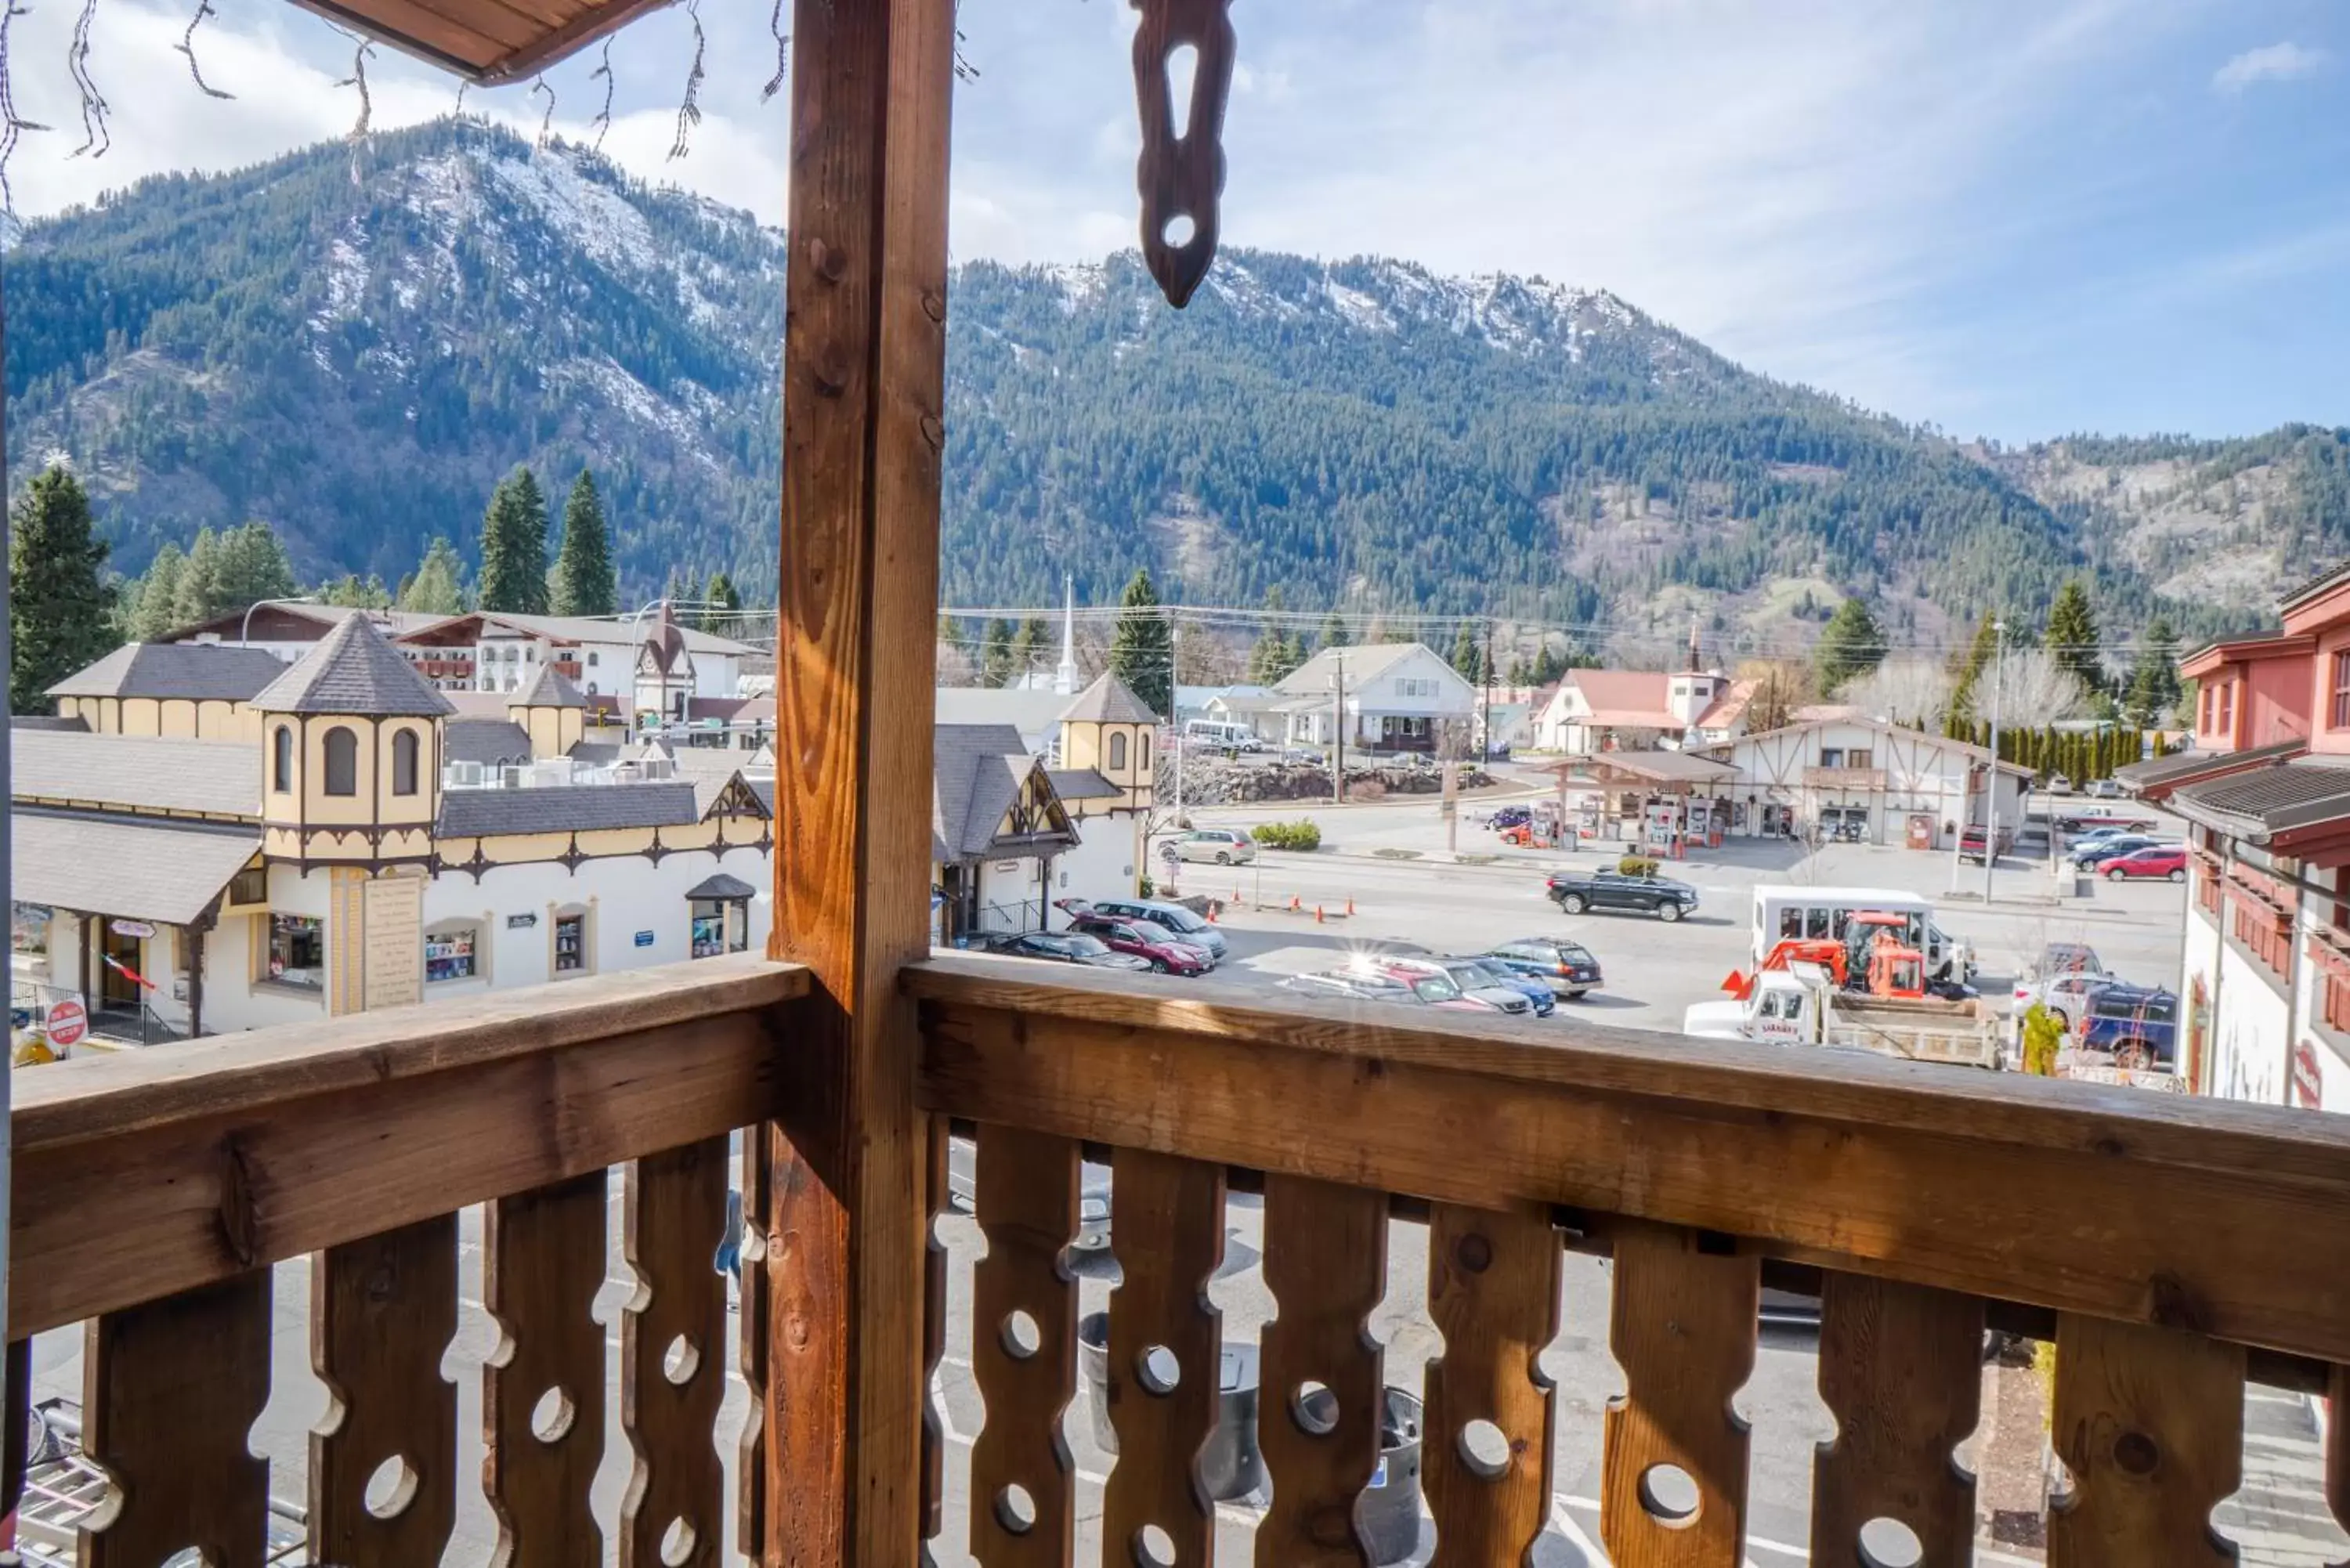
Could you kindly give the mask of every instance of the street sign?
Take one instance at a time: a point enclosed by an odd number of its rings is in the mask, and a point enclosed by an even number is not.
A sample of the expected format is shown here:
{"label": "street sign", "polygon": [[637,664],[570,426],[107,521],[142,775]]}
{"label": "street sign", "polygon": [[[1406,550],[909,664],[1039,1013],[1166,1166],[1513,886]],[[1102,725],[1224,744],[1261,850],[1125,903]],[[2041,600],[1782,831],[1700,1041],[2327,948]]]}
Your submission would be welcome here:
{"label": "street sign", "polygon": [[88,1021],[84,1006],[78,999],[67,998],[53,1003],[47,1012],[46,1032],[52,1045],[60,1048],[68,1047],[81,1041],[87,1033]]}
{"label": "street sign", "polygon": [[634,933],[634,946],[641,948],[653,946],[657,936],[653,930],[641,930]]}

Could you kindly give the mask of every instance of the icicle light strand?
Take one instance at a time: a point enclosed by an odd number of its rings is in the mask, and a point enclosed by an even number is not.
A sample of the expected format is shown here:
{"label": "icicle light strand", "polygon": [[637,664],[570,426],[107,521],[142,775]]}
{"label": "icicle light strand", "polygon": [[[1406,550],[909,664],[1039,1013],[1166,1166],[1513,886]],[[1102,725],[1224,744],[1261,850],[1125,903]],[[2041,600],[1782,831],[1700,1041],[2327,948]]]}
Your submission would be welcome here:
{"label": "icicle light strand", "polygon": [[605,84],[603,102],[598,114],[590,123],[596,131],[594,149],[599,153],[611,123],[615,85],[610,57],[612,40],[608,36],[604,43],[599,65],[590,77],[591,80],[602,78]]}
{"label": "icicle light strand", "polygon": [[208,97],[226,100],[234,99],[234,94],[212,87],[203,78],[193,47],[193,36],[205,19],[217,15],[210,0],[200,0],[180,43],[173,47],[186,57],[191,77],[196,86]]}
{"label": "icicle light strand", "polygon": [[761,91],[761,102],[768,102],[781,89],[787,80],[789,70],[790,36],[784,30],[783,20],[785,0],[775,0],[771,10],[770,31],[776,47],[776,69]]}
{"label": "icicle light strand", "polygon": [[546,151],[551,137],[551,122],[556,101],[556,97],[553,88],[547,85],[542,73],[536,78],[530,90],[533,96],[545,95],[546,104],[535,145],[538,151]]}
{"label": "icicle light strand", "polygon": [[691,130],[703,118],[698,103],[698,94],[704,77],[705,35],[699,17],[699,0],[687,0],[686,10],[693,30],[694,49],[677,119],[676,136],[668,155],[670,161],[687,156]]}
{"label": "icicle light strand", "polygon": [[110,131],[108,125],[108,104],[88,71],[87,60],[90,52],[89,36],[99,0],[86,0],[74,28],[73,38],[68,49],[69,71],[80,96],[86,140],[71,156],[102,158],[110,148]]}

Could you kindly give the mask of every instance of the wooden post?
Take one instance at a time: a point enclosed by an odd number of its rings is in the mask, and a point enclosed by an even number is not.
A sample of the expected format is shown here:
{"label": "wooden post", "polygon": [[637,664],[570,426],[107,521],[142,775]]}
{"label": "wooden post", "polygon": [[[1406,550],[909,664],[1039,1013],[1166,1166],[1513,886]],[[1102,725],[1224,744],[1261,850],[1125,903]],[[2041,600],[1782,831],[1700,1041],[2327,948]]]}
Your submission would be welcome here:
{"label": "wooden post", "polygon": [[918,1560],[923,1427],[924,1131],[912,1097],[918,1044],[912,1008],[896,989],[899,966],[928,952],[931,754],[946,300],[949,120],[952,88],[953,0],[796,0],[795,28],[777,681],[778,774],[773,954],[809,964],[817,988],[793,1034],[780,1039],[791,1109],[767,1134],[764,1360],[756,1552],[769,1568],[894,1568]]}

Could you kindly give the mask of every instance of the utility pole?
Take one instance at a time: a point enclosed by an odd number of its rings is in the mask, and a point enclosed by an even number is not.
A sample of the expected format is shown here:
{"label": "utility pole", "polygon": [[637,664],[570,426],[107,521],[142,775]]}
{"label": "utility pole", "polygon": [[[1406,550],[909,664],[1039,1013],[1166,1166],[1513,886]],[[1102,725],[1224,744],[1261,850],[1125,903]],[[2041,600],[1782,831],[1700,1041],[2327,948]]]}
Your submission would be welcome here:
{"label": "utility pole", "polygon": [[1991,901],[1996,858],[1997,796],[2003,677],[2003,621],[1995,618],[1992,623],[1994,637],[1994,675],[1990,756],[1986,765],[1986,815],[1984,854],[1983,900],[1987,907]]}
{"label": "utility pole", "polygon": [[1182,818],[1184,746],[1183,724],[1180,714],[1180,622],[1170,611],[1170,735],[1175,752],[1173,822],[1180,829]]}
{"label": "utility pole", "polygon": [[1493,747],[1492,722],[1493,707],[1494,669],[1492,640],[1493,623],[1490,618],[1483,622],[1484,701],[1479,744],[1480,755],[1472,765],[1480,767],[1492,757]]}
{"label": "utility pole", "polygon": [[1333,726],[1333,805],[1344,803],[1345,704],[1345,686],[1344,656],[1342,652],[1334,655],[1336,672],[1333,678],[1334,700]]}

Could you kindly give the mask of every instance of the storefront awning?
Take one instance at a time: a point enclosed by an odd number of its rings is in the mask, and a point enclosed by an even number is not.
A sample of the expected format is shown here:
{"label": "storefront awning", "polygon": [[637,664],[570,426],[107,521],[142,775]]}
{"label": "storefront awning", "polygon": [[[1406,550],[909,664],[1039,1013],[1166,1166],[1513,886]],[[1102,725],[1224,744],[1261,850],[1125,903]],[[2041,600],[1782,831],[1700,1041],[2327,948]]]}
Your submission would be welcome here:
{"label": "storefront awning", "polygon": [[756,890],[751,884],[722,872],[713,875],[689,890],[686,896],[691,900],[746,900],[755,897]]}
{"label": "storefront awning", "polygon": [[252,826],[138,821],[87,815],[19,809],[13,814],[12,897],[16,901],[176,926],[194,922],[260,848],[260,832]]}

